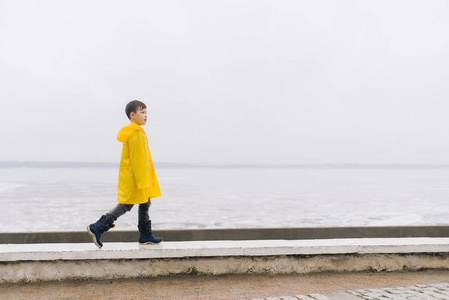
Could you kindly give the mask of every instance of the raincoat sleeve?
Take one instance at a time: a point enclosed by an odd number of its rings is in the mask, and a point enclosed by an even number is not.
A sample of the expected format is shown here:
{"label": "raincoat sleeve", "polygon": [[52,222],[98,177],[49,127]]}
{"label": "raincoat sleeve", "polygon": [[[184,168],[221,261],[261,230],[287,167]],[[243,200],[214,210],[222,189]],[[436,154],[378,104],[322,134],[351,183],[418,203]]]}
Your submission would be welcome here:
{"label": "raincoat sleeve", "polygon": [[149,187],[149,175],[147,171],[147,159],[145,153],[145,145],[142,138],[141,134],[139,132],[135,132],[129,136],[128,143],[129,143],[129,147],[130,161],[138,189],[144,189]]}

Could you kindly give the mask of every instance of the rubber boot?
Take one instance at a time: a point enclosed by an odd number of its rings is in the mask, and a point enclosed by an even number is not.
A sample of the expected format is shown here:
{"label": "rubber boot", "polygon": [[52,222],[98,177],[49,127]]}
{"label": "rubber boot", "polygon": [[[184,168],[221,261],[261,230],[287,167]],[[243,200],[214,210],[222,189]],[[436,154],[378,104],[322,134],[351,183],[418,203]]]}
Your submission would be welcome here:
{"label": "rubber boot", "polygon": [[87,230],[89,234],[90,234],[92,238],[94,243],[101,249],[103,245],[101,241],[101,237],[103,233],[116,226],[115,225],[115,224],[107,220],[105,215],[103,215],[98,221],[94,223],[87,226]]}
{"label": "rubber boot", "polygon": [[163,239],[159,237],[155,237],[152,232],[151,225],[151,221],[150,219],[147,223],[143,224],[139,224],[138,227],[140,234],[139,240],[139,244],[143,245],[152,244],[157,244],[161,243]]}

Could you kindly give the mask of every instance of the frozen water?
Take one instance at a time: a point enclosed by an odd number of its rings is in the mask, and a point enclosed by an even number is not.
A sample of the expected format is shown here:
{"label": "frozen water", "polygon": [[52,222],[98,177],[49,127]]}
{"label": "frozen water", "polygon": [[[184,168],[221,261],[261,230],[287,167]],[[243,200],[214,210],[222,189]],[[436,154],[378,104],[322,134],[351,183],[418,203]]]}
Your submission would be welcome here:
{"label": "frozen water", "polygon": [[[162,191],[162,197],[153,199],[150,213],[155,229],[216,228],[310,227],[346,226],[448,225],[449,203],[449,169],[360,169],[252,168],[158,168],[157,172]],[[78,168],[58,169],[6,168],[0,170],[0,203],[3,208],[0,212],[0,232],[72,231],[84,231],[87,224],[93,222],[116,205],[117,168]],[[136,230],[137,207],[116,221],[117,230]]]}

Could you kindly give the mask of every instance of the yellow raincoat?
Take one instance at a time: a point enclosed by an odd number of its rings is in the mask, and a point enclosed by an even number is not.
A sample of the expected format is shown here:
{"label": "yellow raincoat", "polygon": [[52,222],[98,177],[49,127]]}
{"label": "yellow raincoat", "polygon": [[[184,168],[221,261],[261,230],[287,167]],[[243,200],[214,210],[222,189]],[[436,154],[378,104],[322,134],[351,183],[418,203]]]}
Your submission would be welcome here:
{"label": "yellow raincoat", "polygon": [[161,193],[151,156],[146,135],[142,127],[133,122],[131,124],[122,128],[119,132],[117,136],[118,141],[123,142],[122,152],[119,171],[118,188],[118,202],[124,204],[139,204],[147,202],[149,198],[161,197]]}

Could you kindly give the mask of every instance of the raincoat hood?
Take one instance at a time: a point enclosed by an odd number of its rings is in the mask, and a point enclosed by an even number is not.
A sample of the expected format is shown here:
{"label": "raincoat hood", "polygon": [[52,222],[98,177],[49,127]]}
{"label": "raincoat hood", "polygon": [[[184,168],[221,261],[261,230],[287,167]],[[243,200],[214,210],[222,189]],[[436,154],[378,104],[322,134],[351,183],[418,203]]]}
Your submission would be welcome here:
{"label": "raincoat hood", "polygon": [[122,142],[126,142],[130,135],[135,131],[142,131],[144,132],[143,128],[139,125],[137,123],[131,122],[131,124],[122,128],[118,133],[117,138],[118,141]]}

